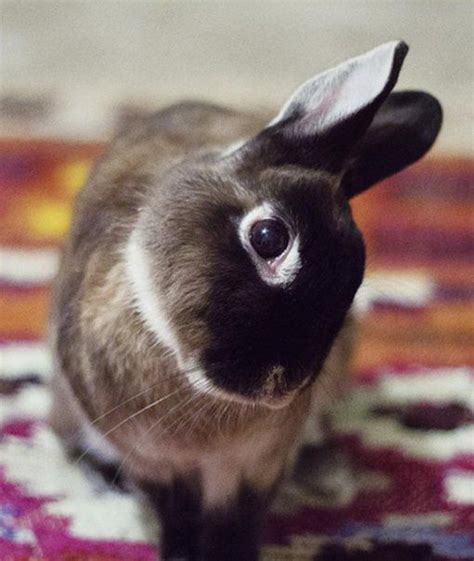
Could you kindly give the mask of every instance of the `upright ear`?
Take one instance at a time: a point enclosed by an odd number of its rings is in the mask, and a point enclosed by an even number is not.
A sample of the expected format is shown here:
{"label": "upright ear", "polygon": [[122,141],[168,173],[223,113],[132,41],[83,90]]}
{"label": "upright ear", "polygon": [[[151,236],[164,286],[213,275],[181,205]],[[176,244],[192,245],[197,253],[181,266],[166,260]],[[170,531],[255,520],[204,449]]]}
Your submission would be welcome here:
{"label": "upright ear", "polygon": [[353,150],[352,160],[342,181],[342,186],[348,197],[352,197],[381,180],[397,172],[414,162],[426,153],[435,141],[441,127],[442,119],[442,108],[436,98],[427,93],[419,91],[399,91],[391,94],[380,107],[367,131]]}
{"label": "upright ear", "polygon": [[289,99],[275,119],[256,137],[243,148],[249,156],[253,155],[256,163],[279,165],[292,164],[312,168],[321,168],[336,172],[343,168],[352,149],[367,130],[376,113],[395,85],[404,59],[409,48],[403,41],[393,41],[382,45],[365,54],[350,60],[311,79],[300,86]]}

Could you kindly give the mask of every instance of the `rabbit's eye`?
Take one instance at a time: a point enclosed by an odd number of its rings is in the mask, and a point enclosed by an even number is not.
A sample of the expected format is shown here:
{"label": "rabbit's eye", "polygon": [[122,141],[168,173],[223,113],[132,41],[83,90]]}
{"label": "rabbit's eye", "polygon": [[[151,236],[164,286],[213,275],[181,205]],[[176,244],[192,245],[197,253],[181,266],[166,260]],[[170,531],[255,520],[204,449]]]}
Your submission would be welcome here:
{"label": "rabbit's eye", "polygon": [[290,238],[288,230],[282,221],[273,218],[260,220],[254,223],[250,230],[250,243],[257,254],[264,259],[271,259],[280,256],[287,248]]}

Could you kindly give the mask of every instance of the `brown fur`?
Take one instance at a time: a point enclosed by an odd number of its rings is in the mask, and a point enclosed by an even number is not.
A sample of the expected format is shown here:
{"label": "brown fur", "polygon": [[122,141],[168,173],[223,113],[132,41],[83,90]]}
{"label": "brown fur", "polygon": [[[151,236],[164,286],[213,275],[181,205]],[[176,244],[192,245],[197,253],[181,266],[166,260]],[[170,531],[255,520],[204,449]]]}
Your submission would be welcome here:
{"label": "brown fur", "polygon": [[[224,446],[231,452],[221,462],[233,464],[239,447],[248,446],[266,465],[265,473],[257,472],[245,474],[258,487],[269,487],[283,469],[288,450],[294,447],[296,434],[304,420],[310,397],[309,388],[299,394],[289,407],[274,411],[262,406],[232,403],[204,394],[197,395],[180,373],[175,358],[153,338],[135,309],[123,262],[124,247],[152,178],[155,188],[165,168],[196,148],[231,143],[256,132],[265,121],[252,115],[239,114],[205,105],[181,105],[162,113],[115,141],[108,157],[101,161],[77,201],[73,223],[55,290],[52,313],[52,338],[58,366],[58,374],[72,388],[67,400],[57,384],[53,423],[64,436],[66,425],[76,420],[75,430],[80,431],[85,418],[70,413],[81,409],[87,418],[118,450],[123,460],[123,468],[137,477],[151,479],[171,477],[173,470],[191,471],[210,458]],[[200,325],[189,325],[186,316],[186,295],[175,291],[174,274],[186,275],[186,267],[195,267],[202,256],[180,255],[179,271],[160,271],[157,263],[154,273],[160,274],[169,307],[180,306],[185,334],[181,342],[192,346],[202,344],[205,333]],[[123,421],[155,401],[160,402],[127,421]],[[261,434],[268,435],[260,450],[251,442],[261,440]],[[74,428],[67,426],[67,438],[72,440]],[[215,197],[232,197],[216,189]],[[203,287],[189,286],[191,293]],[[103,414],[120,405],[113,413]],[[71,404],[73,394],[77,403]]]}

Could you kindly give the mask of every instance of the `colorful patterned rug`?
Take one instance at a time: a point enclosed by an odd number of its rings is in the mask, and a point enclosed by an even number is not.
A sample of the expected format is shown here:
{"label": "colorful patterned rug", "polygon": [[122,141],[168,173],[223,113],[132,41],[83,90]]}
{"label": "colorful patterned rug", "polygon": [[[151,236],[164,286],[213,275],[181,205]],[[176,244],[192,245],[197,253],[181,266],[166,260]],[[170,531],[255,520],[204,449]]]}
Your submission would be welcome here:
{"label": "colorful patterned rug", "polygon": [[[356,305],[360,323],[354,367],[354,393],[345,407],[334,406],[335,445],[351,459],[351,484],[339,484],[338,498],[325,500],[288,491],[282,495],[268,525],[263,559],[268,560],[341,561],[448,561],[474,558],[474,270],[474,191],[474,162],[451,159],[423,162],[355,200],[355,212],[368,241],[369,271]],[[4,142],[0,143],[0,559],[7,561],[154,561],[158,558],[151,544],[153,533],[135,497],[106,487],[76,464],[68,463],[59,444],[45,423],[50,399],[46,383],[52,367],[43,341],[49,285],[57,266],[58,249],[69,222],[71,201],[102,147],[54,142]]]}

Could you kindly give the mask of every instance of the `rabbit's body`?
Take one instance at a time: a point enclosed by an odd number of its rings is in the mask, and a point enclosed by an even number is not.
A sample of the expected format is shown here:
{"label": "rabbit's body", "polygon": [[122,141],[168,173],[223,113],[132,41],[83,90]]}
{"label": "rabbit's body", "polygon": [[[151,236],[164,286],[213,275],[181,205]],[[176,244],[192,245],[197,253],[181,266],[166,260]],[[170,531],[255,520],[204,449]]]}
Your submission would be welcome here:
{"label": "rabbit's body", "polygon": [[[291,409],[275,410],[269,415],[266,409],[218,400],[208,393],[197,396],[192,384],[181,376],[174,356],[166,345],[152,334],[137,309],[136,299],[127,269],[127,245],[148,185],[144,178],[150,169],[159,187],[159,170],[196,150],[226,145],[260,129],[255,116],[236,113],[205,104],[181,104],[151,118],[148,123],[116,141],[117,150],[101,162],[93,177],[79,197],[76,215],[58,279],[52,325],[54,345],[59,350],[59,364],[68,364],[67,368],[59,367],[89,422],[98,419],[94,425],[102,433],[110,431],[117,423],[153,402],[162,401],[110,433],[108,440],[122,452],[130,453],[124,465],[125,469],[137,462],[139,472],[149,461],[154,474],[157,470],[149,454],[162,462],[171,449],[173,459],[181,447],[185,464],[191,458],[233,441],[241,448],[241,440],[248,441],[251,434],[265,426],[270,436],[272,425],[297,423],[307,406],[310,388],[293,402]],[[133,453],[131,443],[138,444],[137,437],[159,419],[163,419]],[[137,394],[136,398],[102,418],[104,413]],[[150,441],[155,442],[155,448],[163,444],[163,450],[151,450]],[[288,429],[293,443],[296,426]],[[162,432],[160,439],[156,443],[156,435]]]}
{"label": "rabbit's body", "polygon": [[182,104],[156,115],[123,138],[117,139],[110,156],[102,161],[78,199],[75,217],[56,287],[51,326],[53,346],[57,351],[57,378],[53,385],[56,399],[52,414],[53,425],[71,449],[91,453],[105,463],[111,463],[140,484],[151,482],[166,486],[177,480],[184,487],[189,484],[199,497],[199,507],[210,512],[227,506],[238,494],[243,482],[264,502],[283,471],[291,451],[297,447],[297,437],[309,406],[311,387],[300,393],[287,408],[273,409],[219,399],[207,393],[197,393],[191,382],[182,376],[175,357],[166,344],[151,333],[139,311],[127,268],[127,245],[149,185],[144,177],[151,172],[158,186],[160,170],[197,149],[227,145],[259,129],[256,116],[236,113],[205,104]]}
{"label": "rabbit's body", "polygon": [[[163,528],[162,549],[163,559],[191,561],[254,561],[266,506],[302,438],[314,438],[304,427],[311,406],[310,422],[315,426],[321,394],[332,393],[327,382],[344,374],[349,346],[341,328],[363,274],[364,254],[361,237],[352,220],[347,198],[420,156],[432,144],[440,123],[396,158],[384,159],[386,118],[407,104],[417,119],[410,130],[396,128],[396,135],[411,139],[420,119],[439,119],[439,106],[426,94],[407,92],[390,96],[379,124],[377,111],[392,88],[406,49],[394,42],[355,60],[328,78],[326,73],[302,86],[269,127],[263,117],[200,103],[179,104],[144,120],[116,139],[79,196],[53,299],[51,333],[56,362],[52,423],[71,448],[92,452],[104,462],[117,464],[147,495],[160,515]],[[363,157],[356,159],[352,146],[370,124],[378,144],[372,153],[370,142],[356,144]],[[381,77],[368,86],[363,72],[373,63]],[[313,383],[326,364],[323,393]],[[339,95],[320,100],[340,80]],[[310,118],[315,97],[324,111]],[[347,83],[356,89],[353,97],[343,94]],[[363,86],[356,81],[361,71]],[[314,120],[320,122],[315,136]]]}

